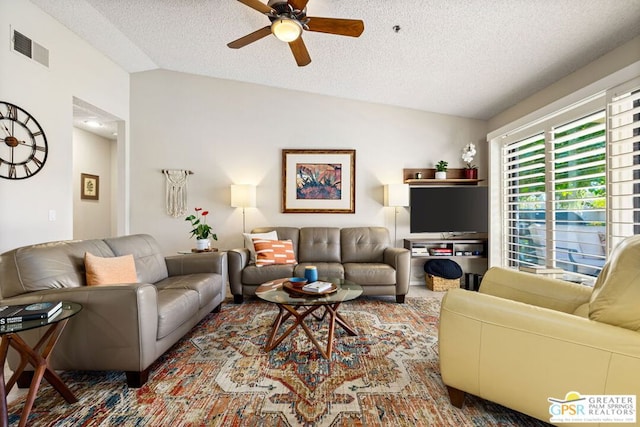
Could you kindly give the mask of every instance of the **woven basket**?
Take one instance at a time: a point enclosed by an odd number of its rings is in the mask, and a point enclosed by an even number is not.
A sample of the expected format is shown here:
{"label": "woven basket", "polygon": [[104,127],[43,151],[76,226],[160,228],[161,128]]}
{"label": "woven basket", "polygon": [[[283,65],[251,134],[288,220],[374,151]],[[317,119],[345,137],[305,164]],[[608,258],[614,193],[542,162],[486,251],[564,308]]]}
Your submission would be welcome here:
{"label": "woven basket", "polygon": [[427,274],[426,273],[425,278],[427,288],[433,291],[445,291],[449,289],[456,288],[460,288],[460,278],[456,279],[447,279],[440,277]]}

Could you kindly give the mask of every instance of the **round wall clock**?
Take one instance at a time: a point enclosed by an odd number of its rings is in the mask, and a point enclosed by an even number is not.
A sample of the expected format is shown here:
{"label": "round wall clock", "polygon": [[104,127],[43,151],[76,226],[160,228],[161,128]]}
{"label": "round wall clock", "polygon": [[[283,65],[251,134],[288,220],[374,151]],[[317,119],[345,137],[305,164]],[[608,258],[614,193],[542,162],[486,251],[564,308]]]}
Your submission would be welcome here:
{"label": "round wall clock", "polygon": [[36,119],[24,110],[17,106],[0,100],[0,177],[8,179],[23,179],[31,177],[42,169],[47,158],[48,149],[46,136]]}

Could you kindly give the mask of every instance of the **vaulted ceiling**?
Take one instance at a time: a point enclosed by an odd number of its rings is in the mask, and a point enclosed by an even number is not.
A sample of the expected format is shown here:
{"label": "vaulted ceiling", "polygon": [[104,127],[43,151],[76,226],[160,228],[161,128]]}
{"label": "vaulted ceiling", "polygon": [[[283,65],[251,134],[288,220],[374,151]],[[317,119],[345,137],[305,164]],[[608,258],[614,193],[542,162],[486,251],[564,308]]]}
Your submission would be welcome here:
{"label": "vaulted ceiling", "polygon": [[271,86],[479,119],[488,119],[640,34],[640,0],[310,0],[307,6],[308,16],[362,19],[365,25],[364,33],[358,38],[311,32],[302,34],[312,60],[307,67],[297,67],[288,46],[270,35],[239,50],[228,49],[227,43],[269,24],[268,17],[235,0],[78,0],[72,1],[30,0],[130,72],[164,69]]}

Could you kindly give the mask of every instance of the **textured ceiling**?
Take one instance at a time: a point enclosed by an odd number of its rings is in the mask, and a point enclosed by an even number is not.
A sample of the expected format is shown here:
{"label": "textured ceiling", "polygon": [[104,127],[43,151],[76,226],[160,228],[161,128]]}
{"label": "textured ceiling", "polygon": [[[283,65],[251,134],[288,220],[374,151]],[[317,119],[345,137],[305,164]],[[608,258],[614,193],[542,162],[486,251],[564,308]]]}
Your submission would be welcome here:
{"label": "textured ceiling", "polygon": [[297,67],[288,47],[271,35],[239,50],[229,49],[226,44],[270,23],[264,15],[234,0],[30,0],[130,72],[159,68],[271,86],[479,119],[488,119],[502,111],[640,34],[640,0],[309,0],[307,16],[363,19],[365,32],[358,38],[306,32],[303,36],[313,62],[304,68]]}

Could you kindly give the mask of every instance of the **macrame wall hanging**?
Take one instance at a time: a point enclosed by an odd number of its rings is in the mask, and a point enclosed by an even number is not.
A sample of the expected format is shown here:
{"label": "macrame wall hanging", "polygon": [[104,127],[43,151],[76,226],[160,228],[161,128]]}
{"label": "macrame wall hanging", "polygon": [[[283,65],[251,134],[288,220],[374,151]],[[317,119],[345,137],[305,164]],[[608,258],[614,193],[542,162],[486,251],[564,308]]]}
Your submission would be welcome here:
{"label": "macrame wall hanging", "polygon": [[188,176],[194,172],[187,170],[166,169],[162,171],[166,178],[166,200],[167,214],[175,218],[179,217],[185,214],[187,209],[187,186]]}

